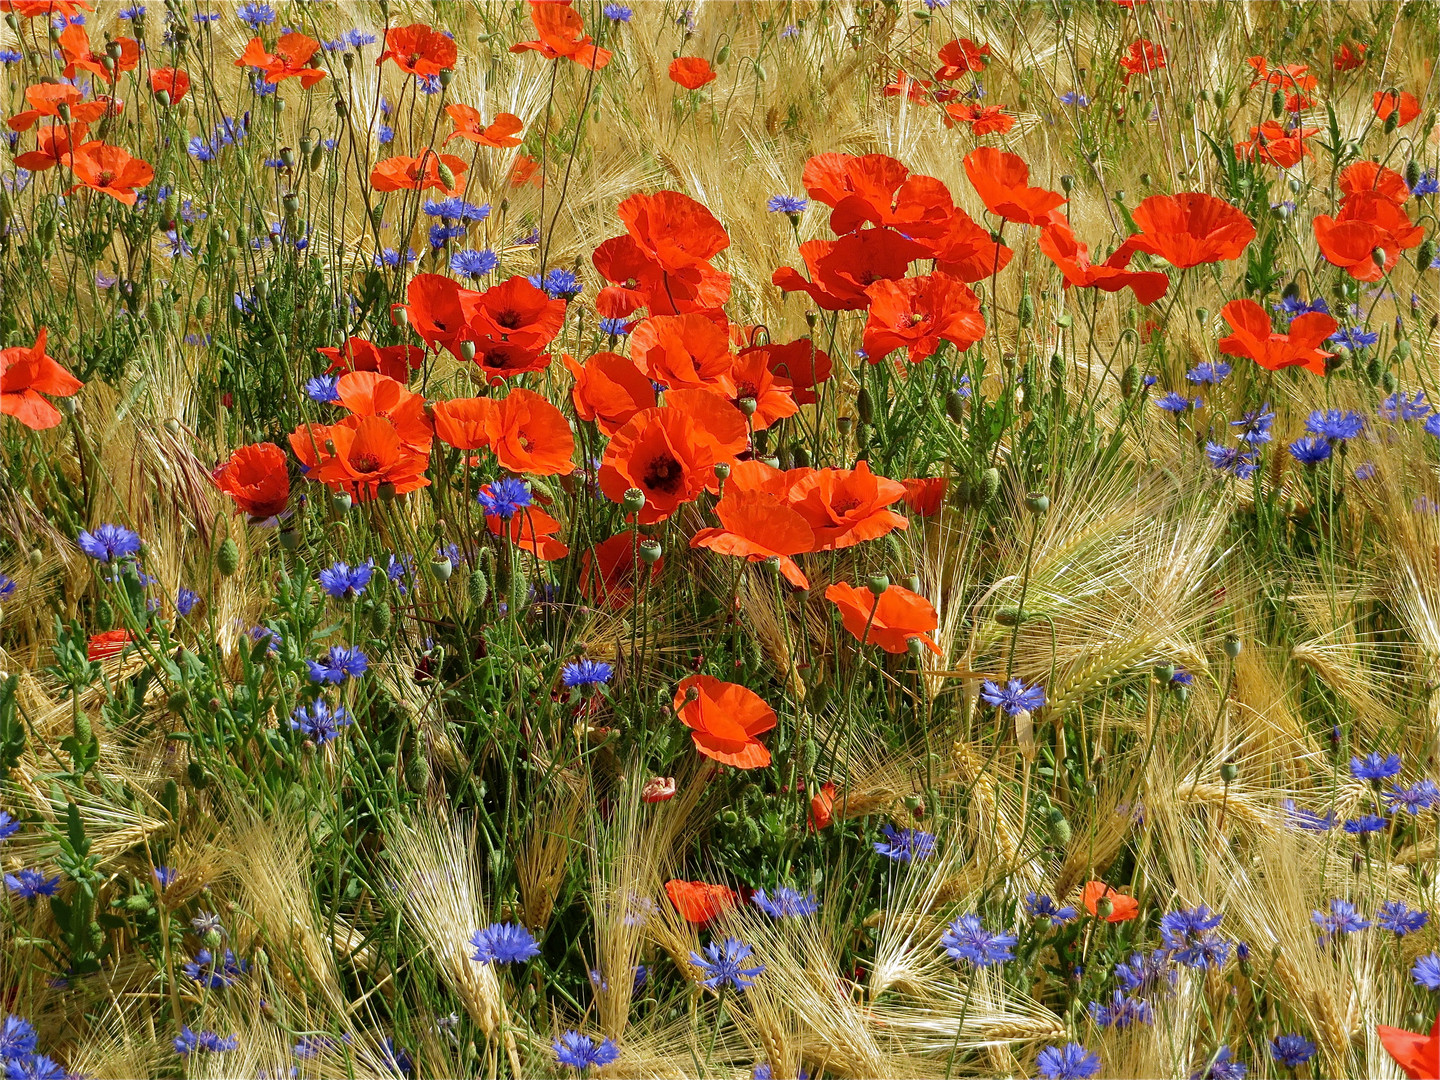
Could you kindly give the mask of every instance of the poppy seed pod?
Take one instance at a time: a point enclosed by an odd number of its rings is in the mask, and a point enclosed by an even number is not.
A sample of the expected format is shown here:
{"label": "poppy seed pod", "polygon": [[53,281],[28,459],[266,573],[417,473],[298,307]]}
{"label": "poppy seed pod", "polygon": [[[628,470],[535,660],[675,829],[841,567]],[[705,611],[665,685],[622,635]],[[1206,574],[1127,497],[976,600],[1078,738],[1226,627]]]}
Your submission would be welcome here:
{"label": "poppy seed pod", "polygon": [[1025,502],[1026,508],[1033,514],[1038,516],[1047,512],[1050,505],[1050,501],[1048,497],[1042,493],[1034,493],[1027,495]]}
{"label": "poppy seed pod", "polygon": [[921,582],[918,575],[911,574],[906,576],[902,579],[902,586],[909,591],[919,594],[921,591]]}
{"label": "poppy seed pod", "polygon": [[736,403],[741,412],[748,417],[752,417],[758,409],[758,401],[752,396],[747,396],[739,399]]}
{"label": "poppy seed pod", "polygon": [[1220,767],[1219,772],[1221,779],[1227,785],[1233,782],[1238,776],[1238,767],[1232,762],[1225,762]]}
{"label": "poppy seed pod", "polygon": [[1096,901],[1095,910],[1096,916],[1102,920],[1108,920],[1110,916],[1114,911],[1114,904],[1108,896],[1102,896]]}
{"label": "poppy seed pod", "polygon": [[442,87],[448,87],[452,84],[454,77],[454,70],[450,68],[443,68],[438,75],[438,79]]}
{"label": "poppy seed pod", "polygon": [[[722,482],[726,480],[730,477],[732,471],[731,466],[728,462],[717,462],[714,466],[714,473],[718,481]],[[628,499],[630,491],[638,491],[638,489],[627,489],[626,496]],[[643,492],[641,496],[643,501]]]}
{"label": "poppy seed pod", "polygon": [[448,581],[453,571],[453,565],[449,559],[445,557],[440,557],[430,561],[430,570],[433,577],[438,581],[442,583]]}
{"label": "poppy seed pod", "polygon": [[162,108],[168,108],[171,103],[171,98],[168,91],[163,89],[155,92],[154,97],[157,104]]}
{"label": "poppy seed pod", "polygon": [[1153,671],[1154,678],[1163,684],[1168,684],[1173,678],[1176,672],[1176,667],[1172,664],[1163,664],[1154,666]]}
{"label": "poppy seed pod", "polygon": [[1224,644],[1224,651],[1227,657],[1233,660],[1237,658],[1241,654],[1243,646],[1239,637],[1234,634],[1227,634]]}
{"label": "poppy seed pod", "polygon": [[646,500],[644,492],[640,489],[631,487],[624,491],[621,503],[622,510],[627,514],[637,513],[644,507]]}
{"label": "poppy seed pod", "polygon": [[648,565],[654,566],[661,558],[663,554],[663,549],[660,543],[653,539],[648,539],[639,544],[639,557]]}
{"label": "poppy seed pod", "polygon": [[334,495],[330,500],[332,511],[338,516],[342,516],[349,511],[353,503],[351,496],[347,493],[341,492]]}
{"label": "poppy seed pod", "polygon": [[1063,329],[1068,328],[1073,325],[1073,317],[1067,312],[1061,312],[1056,318],[1056,325]]}

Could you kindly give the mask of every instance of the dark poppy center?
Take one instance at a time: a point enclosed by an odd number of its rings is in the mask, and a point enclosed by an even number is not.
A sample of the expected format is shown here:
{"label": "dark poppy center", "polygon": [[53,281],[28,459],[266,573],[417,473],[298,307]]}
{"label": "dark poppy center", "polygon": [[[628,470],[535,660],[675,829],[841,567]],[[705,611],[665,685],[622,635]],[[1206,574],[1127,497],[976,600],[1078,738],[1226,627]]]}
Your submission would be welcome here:
{"label": "dark poppy center", "polygon": [[643,484],[647,489],[662,492],[668,495],[672,495],[679,491],[684,475],[684,469],[681,463],[670,455],[662,455],[651,460],[643,476]]}
{"label": "dark poppy center", "polygon": [[351,466],[357,472],[367,473],[376,471],[379,466],[379,462],[378,458],[370,454],[361,454],[351,458]]}
{"label": "dark poppy center", "polygon": [[495,318],[495,322],[506,329],[516,329],[524,324],[523,316],[518,311],[512,310],[504,310],[496,314]]}

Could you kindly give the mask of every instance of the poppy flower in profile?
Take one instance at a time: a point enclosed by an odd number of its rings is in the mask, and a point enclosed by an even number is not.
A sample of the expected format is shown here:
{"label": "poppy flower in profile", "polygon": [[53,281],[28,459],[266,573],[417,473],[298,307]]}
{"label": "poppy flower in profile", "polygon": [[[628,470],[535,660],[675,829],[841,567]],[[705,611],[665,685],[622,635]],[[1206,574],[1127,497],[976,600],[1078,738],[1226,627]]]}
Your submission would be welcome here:
{"label": "poppy flower in profile", "polygon": [[599,607],[618,609],[630,605],[636,586],[648,576],[652,583],[663,571],[664,557],[649,565],[637,558],[637,541],[633,532],[628,530],[600,542],[582,555],[579,581],[581,592],[589,602]]}
{"label": "poppy flower in profile", "polygon": [[120,655],[129,644],[136,640],[132,632],[125,629],[114,629],[93,634],[87,641],[87,660],[94,662],[110,659]]}
{"label": "poppy flower in profile", "polygon": [[124,149],[93,141],[80,147],[71,154],[69,165],[77,183],[70,188],[68,194],[83,186],[111,196],[127,205],[134,205],[137,200],[137,189],[147,186],[154,179],[154,170],[147,162],[133,157]]}
{"label": "poppy flower in profile", "polygon": [[806,519],[816,536],[816,551],[838,550],[881,537],[898,528],[908,528],[908,519],[888,508],[905,496],[904,484],[872,473],[867,460],[861,459],[853,470],[831,469],[792,470],[787,476],[793,477],[787,496],[788,503]]}
{"label": "poppy flower in profile", "polygon": [[[122,74],[137,68],[140,52],[138,41],[132,38],[124,37],[117,38],[111,43],[119,46],[119,56],[111,59],[107,53],[96,53],[92,51],[85,27],[81,25],[70,25],[59,35],[59,43],[66,65],[62,73],[68,78],[73,78],[77,69],[87,70],[99,79],[113,84]],[[112,61],[108,70],[104,62],[107,58]]]}
{"label": "poppy flower in profile", "polygon": [[172,105],[183,101],[189,90],[191,83],[188,73],[182,69],[166,67],[153,69],[150,74],[150,84],[152,93],[158,94],[164,92],[169,95],[169,100]]}
{"label": "poppy flower in profile", "polygon": [[519,510],[506,518],[493,514],[486,517],[487,528],[494,535],[508,537],[513,544],[544,561],[553,561],[566,557],[570,549],[554,535],[561,527],[559,521],[537,507],[530,506]]}
{"label": "poppy flower in profile", "polygon": [[485,420],[489,446],[503,467],[513,472],[544,476],[568,474],[573,471],[574,437],[563,414],[544,397],[530,390],[515,388],[504,398],[493,402]]}
{"label": "poppy flower in profile", "polygon": [[675,409],[660,407],[641,411],[614,434],[604,453],[598,475],[598,483],[603,493],[615,503],[622,503],[627,489],[636,488],[645,495],[645,503],[638,515],[639,524],[652,524],[667,519],[678,507],[695,499],[713,479],[713,469],[716,459],[712,444],[703,438],[690,417]]}
{"label": "poppy flower in profile", "polygon": [[355,416],[381,416],[390,420],[403,443],[412,449],[427,455],[433,438],[432,425],[425,413],[423,397],[408,390],[404,384],[377,372],[351,372],[339,377],[335,388],[339,404]]}
{"label": "poppy flower in profile", "polygon": [[1259,126],[1250,128],[1250,140],[1235,143],[1236,156],[1243,160],[1254,160],[1281,168],[1291,168],[1312,153],[1303,141],[1318,133],[1319,128],[1303,127],[1288,128],[1273,120],[1268,120]]}
{"label": "poppy flower in profile", "polygon": [[1082,890],[1082,902],[1087,911],[1093,916],[1098,917],[1098,902],[1103,898],[1108,899],[1112,907],[1111,913],[1105,918],[1108,923],[1118,923],[1131,920],[1139,915],[1139,905],[1135,898],[1117,892],[1101,881],[1089,881]]}
{"label": "poppy flower in profile", "polygon": [[642,320],[633,327],[630,337],[630,353],[634,362],[649,379],[665,388],[707,388],[715,385],[731,368],[732,358],[727,327],[719,325],[714,319],[702,314],[655,316]]}
{"label": "poppy flower in profile", "polygon": [[919,104],[928,104],[931,100],[931,81],[918,79],[908,74],[902,69],[897,69],[894,79],[883,88],[884,95],[888,97],[905,96],[909,101]]}
{"label": "poppy flower in profile", "polygon": [[528,184],[535,187],[544,187],[544,175],[540,168],[541,163],[535,157],[522,153],[517,154],[506,181],[513,187],[522,187]]}
{"label": "poppy flower in profile", "polygon": [[674,879],[666,882],[664,887],[667,896],[676,909],[687,922],[698,925],[709,923],[720,915],[734,908],[740,899],[738,894],[723,885]]}
{"label": "poppy flower in profile", "polygon": [[1343,197],[1365,194],[1379,195],[1397,204],[1402,204],[1410,198],[1410,191],[1401,174],[1374,161],[1363,160],[1352,163],[1339,173],[1338,184]]}
{"label": "poppy flower in profile", "polygon": [[756,737],[776,727],[777,715],[757,694],[743,686],[723,681],[707,675],[697,674],[688,677],[679,684],[673,703],[677,716],[692,732],[692,740],[699,753],[716,761],[744,770],[767,766],[771,760],[770,752]]}
{"label": "poppy flower in profile", "polygon": [[987,45],[980,45],[968,38],[960,38],[941,47],[938,54],[941,65],[934,74],[936,81],[955,81],[967,73],[984,71],[991,58],[991,48]]}
{"label": "poppy flower in profile", "polygon": [[1407,91],[1391,91],[1375,92],[1373,99],[1373,106],[1376,117],[1382,121],[1387,121],[1398,111],[1397,126],[1406,126],[1417,118],[1421,110],[1416,96]]}
{"label": "poppy flower in profile", "polygon": [[453,132],[445,140],[446,145],[455,138],[461,138],[480,146],[492,148],[504,148],[520,145],[522,140],[515,136],[523,129],[523,124],[517,116],[509,113],[498,113],[489,125],[485,124],[481,113],[473,107],[462,104],[451,104],[444,109],[455,125]]}
{"label": "poppy flower in profile", "polygon": [[1309,69],[1308,65],[1293,64],[1271,67],[1265,56],[1251,56],[1246,62],[1256,71],[1250,87],[1264,84],[1269,90],[1290,92],[1314,90],[1318,85],[1318,79]]}
{"label": "poppy flower in profile", "polygon": [[15,156],[15,162],[19,167],[35,172],[45,171],[61,164],[67,164],[74,149],[85,142],[88,134],[88,124],[82,121],[76,121],[69,124],[51,123],[40,126],[37,130],[37,149]]}
{"label": "poppy flower in profile", "polygon": [[741,350],[736,359],[737,365],[747,361],[750,356],[761,356],[769,370],[780,379],[789,383],[789,395],[798,405],[815,404],[818,399],[814,388],[830,378],[833,370],[833,364],[828,354],[816,347],[810,338],[802,338],[792,342],[780,344],[773,343],[751,346]]}
{"label": "poppy flower in profile", "polygon": [[1091,287],[1114,293],[1129,287],[1139,302],[1145,305],[1152,304],[1166,293],[1170,282],[1166,274],[1152,271],[1132,271],[1108,262],[1097,266],[1091,263],[1087,246],[1076,239],[1067,222],[1062,220],[1046,227],[1041,231],[1038,247],[1060,269],[1066,286]]}
{"label": "poppy flower in profile", "polygon": [[676,58],[669,65],[668,74],[671,81],[689,90],[694,91],[714,80],[718,77],[706,58],[689,56]]}
{"label": "poppy flower in profile", "polygon": [[457,449],[468,450],[480,449],[489,445],[487,422],[493,403],[489,398],[457,398],[437,401],[433,407],[433,419],[436,437],[446,444]]}
{"label": "poppy flower in profile", "polygon": [[455,354],[461,341],[468,333],[467,298],[475,295],[472,291],[464,289],[452,279],[442,275],[430,274],[416,274],[407,285],[407,304],[394,306],[403,309],[409,324],[429,347],[443,347]]}
{"label": "poppy flower in profile", "polygon": [[1368,46],[1362,43],[1354,42],[1343,43],[1332,57],[1332,65],[1335,71],[1344,72],[1355,70],[1363,65]]}
{"label": "poppy flower in profile", "polygon": [[944,273],[938,272],[926,276],[877,281],[867,291],[870,301],[869,314],[864,328],[863,347],[870,363],[878,363],[895,349],[906,349],[909,362],[919,364],[936,353],[942,340],[951,342],[961,352],[984,337],[985,325],[978,298],[968,286]]}
{"label": "poppy flower in profile", "polygon": [[700,267],[729,246],[730,238],[723,226],[707,207],[680,192],[662,191],[650,195],[635,193],[619,204],[616,213],[642,251],[664,269],[671,272]]}
{"label": "poppy flower in profile", "polygon": [[594,354],[581,365],[567,354],[561,358],[575,380],[571,395],[579,420],[594,422],[605,435],[610,436],[641,410],[655,407],[657,398],[653,383],[631,360],[614,352],[602,351]]}
{"label": "poppy flower in profile", "polygon": [[733,358],[730,368],[719,380],[713,389],[726,398],[738,409],[749,410],[751,430],[764,430],[780,420],[795,414],[800,408],[791,392],[791,386],[787,378],[772,371],[763,352],[745,350]]}
{"label": "poppy flower in profile", "polygon": [[257,36],[250,40],[235,66],[248,67],[264,72],[265,82],[272,85],[291,78],[300,78],[302,87],[309,89],[326,76],[325,70],[308,66],[320,44],[317,40],[303,34],[292,32],[280,36],[273,53],[268,52],[261,38]]}
{"label": "poppy flower in profile", "polygon": [[929,478],[909,479],[903,481],[905,492],[903,498],[906,505],[915,515],[922,517],[932,517],[940,512],[949,481],[944,477]]}
{"label": "poppy flower in profile", "polygon": [[393,28],[385,31],[384,50],[376,60],[376,66],[380,66],[387,59],[393,60],[402,71],[421,78],[438,75],[441,71],[454,67],[457,60],[457,47],[453,38],[421,22],[406,26]]}
{"label": "poppy flower in profile", "polygon": [[797,589],[809,589],[809,582],[791,556],[810,551],[814,544],[814,534],[806,520],[773,494],[727,486],[724,495],[714,507],[721,527],[701,529],[691,540],[691,548],[706,548],[720,554],[741,557],[753,564],[776,558],[782,575]]}
{"label": "poppy flower in profile", "polygon": [[1148,39],[1139,39],[1131,44],[1119,61],[1120,65],[1125,72],[1124,81],[1127,86],[1132,77],[1167,67],[1165,50]]}
{"label": "poppy flower in profile", "polygon": [[836,787],[834,783],[828,781],[821,786],[819,793],[810,799],[809,824],[812,831],[818,831],[829,826],[833,820],[834,805],[836,800]]}
{"label": "poppy flower in profile", "polygon": [[626,228],[626,235],[605,240],[591,256],[595,267],[610,284],[597,296],[596,305],[602,315],[613,318],[626,317],[640,307],[647,307],[651,315],[687,313],[721,307],[730,297],[730,277],[713,266],[709,260],[730,245],[729,235],[708,208],[679,192],[663,191],[652,194],[634,193],[619,204],[616,212]]}
{"label": "poppy flower in profile", "polygon": [[351,336],[341,347],[318,347],[317,351],[331,362],[327,372],[374,371],[402,383],[406,382],[411,372],[422,365],[425,350],[409,345],[377,346],[366,339]]}
{"label": "poppy flower in profile", "polygon": [[1133,211],[1132,218],[1141,231],[1127,239],[1105,265],[1124,267],[1134,251],[1142,251],[1162,258],[1178,269],[1239,258],[1256,234],[1254,226],[1242,211],[1223,200],[1204,192],[1149,196]]}
{"label": "poppy flower in profile", "polygon": [[1029,166],[1018,156],[990,147],[981,147],[971,152],[964,160],[966,174],[987,209],[998,216],[1021,224],[1044,225],[1053,220],[1053,212],[1066,201],[1064,195],[1044,189],[1028,186]]}
{"label": "poppy flower in profile", "polygon": [[538,52],[547,59],[566,58],[589,70],[601,70],[609,63],[612,53],[594,44],[592,38],[585,32],[583,19],[571,6],[569,0],[531,0],[530,7],[531,18],[537,32],[537,39],[511,45],[510,52],[515,53],[531,50]]}
{"label": "poppy flower in profile", "polygon": [[893,229],[877,228],[846,235],[835,241],[813,240],[800,243],[799,250],[810,276],[809,281],[791,266],[777,268],[772,275],[772,282],[786,292],[803,291],[824,311],[858,310],[868,307],[870,299],[866,290],[878,280],[903,278],[912,261],[927,257],[928,251],[924,245],[902,236]]}
{"label": "poppy flower in profile", "polygon": [[974,135],[1009,132],[1015,123],[1015,116],[1006,113],[1001,106],[981,106],[977,104],[957,102],[946,105],[942,116],[948,128],[957,123],[969,124]]}
{"label": "poppy flower in profile", "polygon": [[429,456],[404,443],[390,418],[378,415],[348,417],[337,425],[301,425],[289,438],[292,450],[308,469],[307,478],[323,483],[333,491],[348,494],[358,503],[375,500],[382,485],[392,485],[395,494],[403,494],[429,485],[430,481],[424,476]]}
{"label": "poppy flower in profile", "polygon": [[643,803],[651,804],[668,801],[673,798],[677,791],[676,780],[672,777],[663,777],[655,776],[646,781],[641,792],[641,799]]}
{"label": "poppy flower in profile", "polygon": [[78,88],[64,83],[39,83],[26,88],[25,95],[26,101],[31,107],[10,117],[7,122],[13,131],[26,131],[42,118],[58,119],[61,105],[69,108],[72,122],[94,123],[101,119],[113,104],[118,115],[120,104],[107,96],[91,101],[84,101],[85,94]]}
{"label": "poppy flower in profile", "polygon": [[54,397],[68,397],[78,392],[84,385],[46,353],[48,329],[42,325],[32,346],[16,346],[0,350],[0,414],[12,416],[31,430],[47,430],[61,423],[62,415],[43,395]]}
{"label": "poppy flower in profile", "polygon": [[264,442],[240,447],[210,475],[217,488],[231,498],[239,510],[256,519],[274,518],[285,511],[290,493],[290,482],[284,450],[272,443]]}
{"label": "poppy flower in profile", "polygon": [[[427,147],[418,157],[396,156],[378,162],[371,171],[369,179],[374,190],[381,193],[402,190],[422,191],[428,189],[437,189],[447,196],[457,195],[464,189],[464,176],[469,164],[456,156],[438,153]],[[441,165],[445,166],[450,175],[448,180],[439,173]]]}
{"label": "poppy flower in profile", "polygon": [[892,585],[877,597],[867,588],[858,589],[848,583],[840,582],[827,588],[825,595],[840,610],[843,626],[860,642],[876,645],[886,652],[897,654],[907,652],[911,639],[917,639],[934,654],[940,655],[940,649],[929,635],[938,625],[937,612],[927,599],[899,586]]}
{"label": "poppy flower in profile", "polygon": [[925,241],[937,269],[968,284],[990,278],[1006,267],[1013,256],[1013,250],[993,237],[989,231],[978,224],[963,209],[954,208],[940,237]]}
{"label": "poppy flower in profile", "polygon": [[1321,312],[1306,313],[1292,320],[1285,335],[1273,332],[1269,315],[1261,305],[1249,298],[1228,302],[1220,312],[1234,332],[1219,342],[1219,350],[1225,354],[1249,358],[1266,370],[1273,371],[1286,367],[1301,366],[1316,374],[1326,375],[1326,359],[1334,354],[1318,348],[1338,328],[1338,323],[1328,314]]}
{"label": "poppy flower in profile", "polygon": [[1376,1025],[1376,1034],[1387,1053],[1410,1080],[1435,1080],[1440,1077],[1440,1015],[1438,1015],[1428,1036],[1385,1025]]}

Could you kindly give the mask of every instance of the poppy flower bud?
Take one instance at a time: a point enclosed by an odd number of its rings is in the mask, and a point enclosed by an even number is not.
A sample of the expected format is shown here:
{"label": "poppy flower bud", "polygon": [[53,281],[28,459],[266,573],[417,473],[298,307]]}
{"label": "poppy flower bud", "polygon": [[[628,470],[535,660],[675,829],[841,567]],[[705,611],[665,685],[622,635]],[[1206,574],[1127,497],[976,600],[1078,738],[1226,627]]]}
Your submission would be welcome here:
{"label": "poppy flower bud", "polygon": [[30,565],[37,568],[42,564],[44,556],[42,551],[38,548],[31,548],[27,555],[27,559]]}
{"label": "poppy flower bud", "polygon": [[162,89],[155,92],[154,97],[157,104],[163,108],[168,108],[171,103],[170,93],[166,90]]}
{"label": "poppy flower bud", "polygon": [[952,390],[945,395],[945,411],[950,420],[957,424],[962,423],[965,409],[965,397],[957,390]]}
{"label": "poppy flower bud", "polygon": [[1142,380],[1138,366],[1132,363],[1127,366],[1122,375],[1121,384],[1122,395],[1127,399],[1134,397],[1141,390]]}
{"label": "poppy flower bud", "polygon": [[1272,116],[1278,118],[1284,110],[1284,94],[1278,89],[1272,94],[1271,107]]}
{"label": "poppy flower bud", "polygon": [[238,546],[232,537],[227,537],[221,544],[216,553],[216,567],[222,576],[228,577],[234,574],[238,568],[240,557]]}
{"label": "poppy flower bud", "polygon": [[1019,322],[1021,327],[1028,327],[1032,325],[1034,320],[1034,300],[1029,294],[1022,296],[1019,305],[1018,312]]}
{"label": "poppy flower bud", "polygon": [[1237,658],[1241,654],[1243,647],[1241,640],[1236,634],[1227,634],[1224,644],[1224,651],[1227,657],[1233,660]]}
{"label": "poppy flower bud", "polygon": [[1067,312],[1061,312],[1056,318],[1056,324],[1061,328],[1069,328],[1073,323],[1073,317]]}
{"label": "poppy flower bud", "polygon": [[267,299],[270,291],[270,285],[268,279],[263,278],[256,281],[254,287],[254,294],[258,300],[263,301]]}
{"label": "poppy flower bud", "polygon": [[621,503],[622,509],[626,514],[636,513],[644,507],[646,501],[644,492],[640,489],[631,487],[624,492]]}
{"label": "poppy flower bud", "polygon": [[1377,267],[1383,269],[1387,260],[1387,253],[1382,247],[1376,247],[1372,252],[1372,260]]}
{"label": "poppy flower bud", "polygon": [[870,591],[874,596],[879,597],[888,590],[891,584],[887,575],[881,574],[870,575],[867,585]]}
{"label": "poppy flower bud", "polygon": [[976,497],[976,505],[980,507],[986,506],[998,495],[1001,479],[998,468],[992,467],[982,471]]}
{"label": "poppy flower bud", "polygon": [[1396,107],[1385,120],[1383,127],[1385,134],[1393,134],[1398,127],[1400,110]]}
{"label": "poppy flower bud", "polygon": [[476,354],[476,343],[472,341],[462,341],[459,347],[459,354],[462,360],[469,361],[473,361]]}
{"label": "poppy flower bud", "polygon": [[1416,250],[1417,264],[1422,270],[1429,267],[1436,254],[1436,244],[1433,239],[1427,238],[1419,244]]}
{"label": "poppy flower bud", "polygon": [[810,468],[811,460],[808,450],[802,445],[797,443],[792,445],[791,452],[795,467],[800,468]]}
{"label": "poppy flower bud", "polygon": [[430,570],[433,577],[438,581],[442,583],[448,581],[453,571],[453,565],[449,559],[445,557],[440,557],[431,561],[430,566]]}
{"label": "poppy flower bud", "polygon": [[653,539],[648,539],[639,544],[639,557],[648,565],[654,566],[661,558],[663,554],[663,549],[660,543]]}
{"label": "poppy flower bud", "polygon": [[456,185],[456,180],[452,169],[442,160],[437,166],[437,175],[446,190],[453,189]]}
{"label": "poppy flower bud", "polygon": [[856,397],[856,409],[860,422],[867,424],[873,422],[873,401],[868,388],[862,387]]}
{"label": "poppy flower bud", "polygon": [[187,764],[187,778],[192,787],[198,790],[202,790],[208,786],[208,777],[199,762],[192,761]]}
{"label": "poppy flower bud", "polygon": [[1203,325],[1208,324],[1211,316],[1209,309],[1204,307],[1197,307],[1195,313],[1198,321]]}

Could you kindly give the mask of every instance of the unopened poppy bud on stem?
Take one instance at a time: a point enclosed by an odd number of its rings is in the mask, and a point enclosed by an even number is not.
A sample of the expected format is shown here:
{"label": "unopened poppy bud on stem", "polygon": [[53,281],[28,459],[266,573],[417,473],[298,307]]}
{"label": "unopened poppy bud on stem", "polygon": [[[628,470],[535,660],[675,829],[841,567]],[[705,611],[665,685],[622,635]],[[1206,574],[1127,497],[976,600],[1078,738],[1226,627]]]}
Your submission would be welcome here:
{"label": "unopened poppy bud on stem", "polygon": [[1372,252],[1372,260],[1377,267],[1383,269],[1387,260],[1387,253],[1382,247],[1376,247]]}

